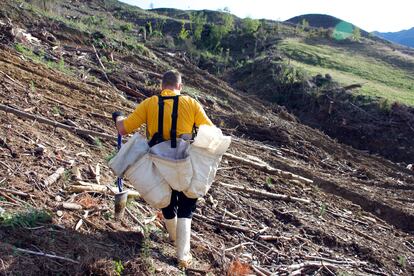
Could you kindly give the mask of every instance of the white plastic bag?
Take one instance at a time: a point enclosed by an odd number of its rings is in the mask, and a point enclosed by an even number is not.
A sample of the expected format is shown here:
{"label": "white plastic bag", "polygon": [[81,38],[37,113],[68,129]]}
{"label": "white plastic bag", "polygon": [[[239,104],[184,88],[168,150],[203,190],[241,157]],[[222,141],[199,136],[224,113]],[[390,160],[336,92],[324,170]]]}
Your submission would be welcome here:
{"label": "white plastic bag", "polygon": [[182,191],[188,189],[192,178],[193,172],[191,161],[189,155],[189,151],[190,143],[182,139],[177,139],[177,144],[176,148],[171,148],[171,141],[165,141],[154,146],[150,150],[150,155],[152,160],[162,176],[167,182],[171,188],[177,191]]}
{"label": "white plastic bag", "polygon": [[122,177],[125,171],[132,165],[146,154],[149,152],[149,147],[146,138],[138,133],[136,133],[123,145],[118,153],[109,162],[109,166],[114,172],[117,176]]}

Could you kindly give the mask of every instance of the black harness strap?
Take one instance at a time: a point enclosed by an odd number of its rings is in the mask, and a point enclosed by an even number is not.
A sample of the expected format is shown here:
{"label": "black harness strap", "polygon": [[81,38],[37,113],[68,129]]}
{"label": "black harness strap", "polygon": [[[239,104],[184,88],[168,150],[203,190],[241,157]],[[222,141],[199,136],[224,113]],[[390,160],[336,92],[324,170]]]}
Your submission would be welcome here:
{"label": "black harness strap", "polygon": [[177,129],[178,110],[179,97],[177,96],[176,95],[173,99],[172,119],[172,123],[170,132],[171,140],[171,146],[172,148],[176,148],[177,142],[176,143]]}
{"label": "black harness strap", "polygon": [[175,96],[170,96],[162,97],[160,94],[158,97],[158,105],[159,109],[158,116],[158,130],[153,136],[149,143],[150,148],[151,147],[155,145],[164,141],[163,136],[163,127],[164,107],[164,100],[169,99],[173,99],[172,122],[170,133],[171,139],[171,146],[172,148],[176,148],[176,136],[177,132],[176,130],[177,126],[178,110],[179,95]]}
{"label": "black harness strap", "polygon": [[163,126],[164,108],[164,98],[160,96],[158,96],[158,104],[159,108],[158,117],[158,129],[157,133],[159,137],[161,140],[160,142],[162,142],[163,138],[162,139],[163,133]]}

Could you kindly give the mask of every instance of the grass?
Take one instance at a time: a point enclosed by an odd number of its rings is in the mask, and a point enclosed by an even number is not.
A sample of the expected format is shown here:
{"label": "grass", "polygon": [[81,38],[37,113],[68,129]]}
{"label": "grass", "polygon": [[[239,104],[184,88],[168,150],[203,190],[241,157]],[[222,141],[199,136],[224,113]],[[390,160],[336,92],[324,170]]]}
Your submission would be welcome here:
{"label": "grass", "polygon": [[65,183],[68,183],[72,177],[73,174],[71,170],[67,169],[66,168],[63,174],[62,178]]}
{"label": "grass", "polygon": [[[151,256],[151,250],[150,246],[151,242],[148,237],[144,237],[143,241],[141,245],[142,246],[141,249],[140,256],[144,266],[145,266],[146,270],[152,274],[155,272],[154,262]],[[144,229],[145,232],[149,232],[149,230],[148,229]]]}
{"label": "grass", "polygon": [[[95,39],[94,44],[99,45],[102,47],[110,47],[118,50],[125,49],[133,51],[137,54],[142,54],[149,57],[154,58],[154,54],[146,47],[141,43],[137,39],[134,35],[128,35],[134,28],[138,30],[139,26],[134,26],[132,23],[121,20],[114,17],[108,17],[108,15],[103,13],[98,13],[97,15],[89,16],[85,16],[80,19],[74,20],[68,19],[52,11],[46,11],[40,8],[35,5],[27,4],[26,9],[38,15],[54,21],[61,22],[72,28],[85,33],[93,33],[97,32],[101,33],[105,36],[106,40]],[[58,68],[60,65],[58,62]]]}
{"label": "grass", "polygon": [[121,260],[114,260],[114,268],[115,274],[119,276],[123,274],[122,273],[124,269],[124,267]]}
{"label": "grass", "polygon": [[[65,63],[63,58],[62,58],[57,62],[46,60],[43,52],[39,52],[38,54],[34,53],[32,50],[21,44],[20,43],[16,43],[14,47],[15,47],[16,51],[20,53],[25,57],[31,60],[36,63],[44,64],[45,65],[49,68],[51,69],[55,69],[69,75],[73,75],[75,74],[71,71],[69,67],[65,66]],[[35,89],[34,83],[31,82],[31,90]]]}
{"label": "grass", "polygon": [[47,211],[43,210],[32,209],[28,209],[28,210],[21,212],[12,213],[6,212],[0,215],[0,226],[8,226],[13,228],[24,227],[34,227],[40,224],[46,223],[50,223],[52,219],[51,216]]}
{"label": "grass", "polygon": [[391,102],[398,102],[414,106],[414,76],[406,71],[395,67],[385,61],[385,53],[384,60],[376,59],[363,54],[352,48],[346,49],[333,47],[326,45],[310,45],[295,39],[289,39],[284,41],[280,45],[280,50],[291,59],[291,64],[302,69],[310,75],[321,74],[329,74],[338,82],[343,85],[359,83],[363,85],[361,89],[354,92],[360,94],[369,96],[374,98],[377,97],[385,98]]}
{"label": "grass", "polygon": [[53,114],[58,115],[62,115],[62,112],[58,106],[53,106],[52,111]]}
{"label": "grass", "polygon": [[195,88],[189,86],[185,86],[184,84],[183,91],[181,91],[185,94],[187,94],[192,97],[196,98],[201,95],[202,95],[202,92],[199,90]]}
{"label": "grass", "polygon": [[104,158],[106,162],[108,162],[113,158],[114,158],[118,151],[119,150],[115,149],[113,150],[104,157],[106,158]]}
{"label": "grass", "polygon": [[95,138],[94,139],[94,143],[98,148],[102,148],[103,144],[101,140],[97,137]]}
{"label": "grass", "polygon": [[327,205],[324,203],[323,202],[320,208],[319,215],[321,217],[323,217],[325,214],[327,209]]}
{"label": "grass", "polygon": [[269,188],[273,188],[274,187],[273,180],[271,177],[267,177],[269,178],[266,178],[266,184]]}
{"label": "grass", "polygon": [[407,258],[405,256],[401,255],[399,255],[398,258],[398,264],[402,267],[404,268],[406,265]]}

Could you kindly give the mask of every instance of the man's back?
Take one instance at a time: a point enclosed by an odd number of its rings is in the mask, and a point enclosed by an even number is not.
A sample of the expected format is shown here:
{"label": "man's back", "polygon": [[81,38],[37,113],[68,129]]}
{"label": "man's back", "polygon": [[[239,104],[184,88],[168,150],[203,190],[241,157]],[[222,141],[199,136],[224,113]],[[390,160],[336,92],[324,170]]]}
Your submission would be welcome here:
{"label": "man's back", "polygon": [[[191,134],[194,125],[199,126],[203,124],[210,125],[214,125],[207,116],[199,103],[194,99],[188,96],[180,95],[178,105],[177,128],[177,135],[178,137],[184,134]],[[152,96],[139,104],[133,113],[124,120],[124,126],[127,133],[131,133],[138,128],[144,123],[147,123],[147,129],[150,139],[158,130],[158,96]],[[170,131],[172,123],[172,119],[173,99],[164,99],[163,140],[170,140]],[[164,89],[161,93],[161,97],[175,96],[180,94],[168,89]]]}

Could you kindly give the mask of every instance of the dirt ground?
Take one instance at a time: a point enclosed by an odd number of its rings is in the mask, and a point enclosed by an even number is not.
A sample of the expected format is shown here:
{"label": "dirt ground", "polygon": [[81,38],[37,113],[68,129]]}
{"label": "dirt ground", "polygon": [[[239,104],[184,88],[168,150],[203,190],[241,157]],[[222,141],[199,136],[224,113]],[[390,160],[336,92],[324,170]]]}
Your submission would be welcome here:
{"label": "dirt ground", "polygon": [[[300,273],[318,272],[324,274],[334,271],[338,274],[412,274],[414,257],[413,173],[379,157],[368,155],[336,142],[320,132],[291,121],[282,119],[275,114],[253,115],[248,120],[243,112],[225,116],[227,111],[214,102],[205,101],[207,111],[219,125],[222,120],[227,133],[235,135],[230,152],[245,159],[254,156],[277,168],[295,173],[313,180],[314,184],[300,184],[224,158],[210,194],[198,203],[198,215],[194,219],[193,253],[196,260],[194,270],[188,270],[188,274],[209,274],[221,275],[232,269],[235,260],[284,274],[297,270],[293,264],[307,264]],[[123,275],[152,274],[169,275],[180,272],[174,266],[174,249],[166,240],[158,213],[140,200],[130,203],[129,207],[134,216],[149,222],[144,236],[140,227],[127,215],[122,223],[113,222],[113,197],[107,194],[67,193],[66,188],[75,183],[69,173],[48,188],[42,187],[41,181],[61,166],[70,171],[69,160],[74,160],[86,181],[95,181],[88,166],[101,165],[101,183],[110,184],[116,180],[108,168],[106,160],[115,147],[115,140],[87,140],[67,131],[4,113],[1,117],[2,141],[0,187],[29,193],[29,198],[10,195],[16,201],[2,200],[0,206],[7,211],[25,210],[29,207],[46,210],[52,214],[52,220],[33,227],[0,227],[2,246],[0,257],[2,274],[82,274],[115,275],[114,263],[119,260],[124,267]],[[109,114],[115,110],[131,111],[133,105],[107,84],[82,82],[28,61],[10,50],[2,49],[0,57],[1,103],[60,122],[68,120],[83,128],[115,135]],[[248,187],[308,199],[311,203],[286,202],[234,191],[221,186],[220,182]],[[79,263],[16,252],[16,247],[66,257]],[[205,87],[218,85],[229,94],[234,92],[212,76],[195,75],[194,79],[204,79]],[[73,211],[61,209],[57,196],[64,202],[77,202],[83,205],[83,210]],[[73,230],[84,213],[85,209],[91,213],[79,229]],[[243,227],[250,231],[238,231],[216,223],[223,223]],[[271,241],[260,240],[258,233],[262,234],[276,237]],[[251,139],[256,137],[263,141],[273,141],[273,146]],[[46,150],[40,155],[35,150],[42,144]],[[233,107],[241,103],[236,101],[243,96],[235,94]],[[244,244],[234,250],[222,251],[240,244]],[[252,107],[258,113],[267,109]],[[64,211],[62,217],[57,215],[58,210]],[[323,263],[324,258],[336,261]],[[271,122],[270,126],[264,125],[265,120]],[[235,130],[234,124],[241,126]]]}
{"label": "dirt ground", "polygon": [[[111,85],[103,75],[92,48],[86,45],[76,45],[69,37],[58,49],[73,70],[69,75],[33,62],[5,44],[0,49],[0,104],[28,113],[39,115],[57,122],[113,136],[107,139],[82,135],[0,111],[0,207],[8,214],[22,214],[13,226],[0,223],[0,275],[183,275],[245,275],[249,273],[260,275],[389,275],[414,275],[414,172],[376,155],[371,155],[337,142],[321,132],[301,124],[283,108],[269,105],[230,87],[227,83],[194,66],[181,55],[149,47],[155,57],[115,54],[118,68],[108,75]],[[195,261],[192,267],[184,272],[177,270],[174,258],[174,248],[167,240],[160,212],[147,206],[141,199],[131,200],[127,205],[129,212],[120,223],[113,218],[113,197],[111,193],[72,193],[67,190],[78,182],[71,171],[73,167],[78,167],[83,181],[97,184],[96,165],[100,166],[100,184],[115,187],[115,178],[107,164],[116,146],[116,135],[110,115],[115,109],[130,113],[138,101],[157,92],[158,77],[172,65],[184,74],[185,91],[199,100],[216,125],[233,138],[229,153],[239,157],[311,179],[314,183],[298,181],[271,171],[260,170],[224,155],[215,181],[208,195],[199,201],[193,224],[192,251]],[[288,196],[285,200],[276,200],[269,197],[231,189],[225,183]],[[61,166],[66,170],[56,183],[46,186],[42,182]],[[77,203],[82,209],[71,210],[64,207],[63,203]],[[84,78],[80,71],[88,67],[95,78]],[[131,90],[142,93],[133,96]],[[85,57],[79,60],[79,51]],[[136,220],[145,225],[141,228]]]}

